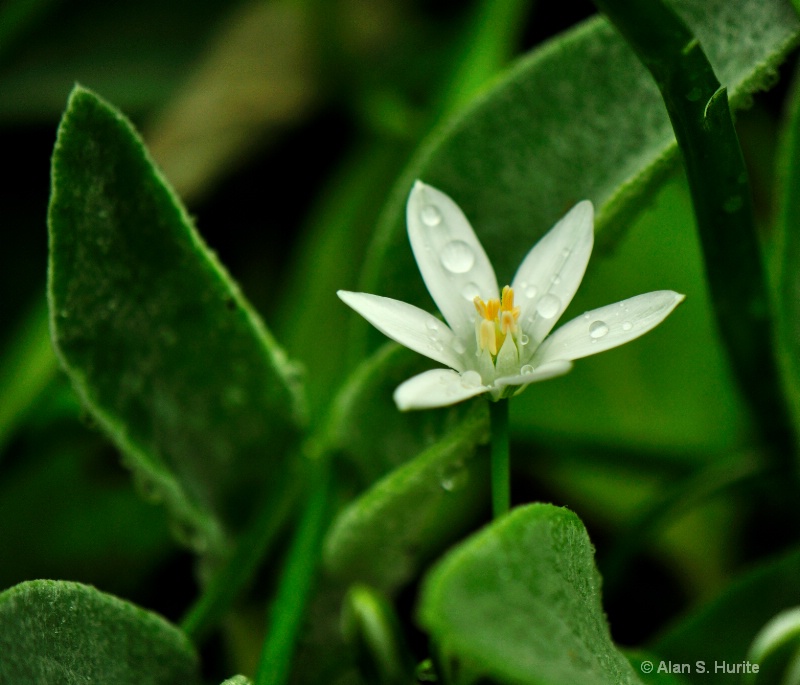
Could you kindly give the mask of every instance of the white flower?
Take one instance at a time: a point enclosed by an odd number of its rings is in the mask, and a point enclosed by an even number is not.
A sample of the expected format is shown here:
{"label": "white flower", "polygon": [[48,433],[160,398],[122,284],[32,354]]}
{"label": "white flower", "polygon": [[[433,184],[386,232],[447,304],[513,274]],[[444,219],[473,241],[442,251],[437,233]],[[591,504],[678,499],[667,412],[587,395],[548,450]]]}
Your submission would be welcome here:
{"label": "white flower", "polygon": [[579,202],[529,251],[509,286],[500,291],[492,265],[464,214],[452,199],[440,191],[417,180],[407,201],[407,226],[411,246],[425,284],[446,322],[411,304],[371,294],[339,291],[338,297],[387,336],[409,348],[451,368],[427,371],[407,380],[396,389],[394,398],[399,410],[432,408],[450,405],[486,392],[495,400],[517,393],[530,383],[561,375],[572,369],[572,360],[601,352],[633,340],[657,326],[685,297],[669,290],[651,292],[584,313],[550,334],[551,330],[572,299],[584,275],[593,244],[593,207],[590,201]]}

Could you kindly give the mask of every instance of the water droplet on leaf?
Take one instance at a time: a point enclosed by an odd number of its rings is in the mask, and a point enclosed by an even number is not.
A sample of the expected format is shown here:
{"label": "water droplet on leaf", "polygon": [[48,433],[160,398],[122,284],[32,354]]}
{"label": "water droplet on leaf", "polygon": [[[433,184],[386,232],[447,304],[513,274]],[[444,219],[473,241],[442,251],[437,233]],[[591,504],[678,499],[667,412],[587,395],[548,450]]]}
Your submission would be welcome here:
{"label": "water droplet on leaf", "polygon": [[466,485],[469,479],[469,473],[462,461],[457,461],[442,468],[439,480],[440,485],[446,492],[453,492],[460,489]]}

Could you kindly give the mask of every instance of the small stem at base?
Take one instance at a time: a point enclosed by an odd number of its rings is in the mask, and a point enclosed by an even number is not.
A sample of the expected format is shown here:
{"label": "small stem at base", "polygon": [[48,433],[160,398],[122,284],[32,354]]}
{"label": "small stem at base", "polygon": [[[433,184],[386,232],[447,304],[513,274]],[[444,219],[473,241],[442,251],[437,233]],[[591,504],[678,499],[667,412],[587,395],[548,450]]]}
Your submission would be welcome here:
{"label": "small stem at base", "polygon": [[497,519],[508,512],[510,508],[510,475],[509,452],[508,419],[508,399],[502,399],[496,402],[490,402],[491,456],[491,488],[493,517]]}

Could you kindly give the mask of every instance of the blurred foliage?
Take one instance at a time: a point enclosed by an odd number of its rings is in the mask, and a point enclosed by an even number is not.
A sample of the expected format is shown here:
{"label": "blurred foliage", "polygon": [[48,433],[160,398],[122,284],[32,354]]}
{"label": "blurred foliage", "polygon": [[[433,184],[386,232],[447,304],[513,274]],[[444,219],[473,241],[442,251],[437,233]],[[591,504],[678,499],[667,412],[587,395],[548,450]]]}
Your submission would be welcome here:
{"label": "blurred foliage", "polygon": [[[739,661],[770,619],[797,604],[797,510],[777,493],[753,417],[734,383],[717,329],[688,189],[656,85],[619,36],[584,2],[550,4],[510,0],[289,0],[187,3],[9,0],[0,9],[0,136],[9,169],[0,198],[0,522],[0,653],[12,642],[16,661],[0,660],[0,677],[16,677],[25,653],[41,649],[34,627],[65,618],[74,632],[49,648],[74,653],[113,629],[162,644],[132,682],[192,682],[199,652],[205,682],[247,683],[256,670],[267,615],[274,626],[288,610],[298,648],[291,682],[359,684],[366,673],[383,673],[374,637],[400,631],[404,659],[427,660],[440,675],[458,661],[466,665],[447,682],[467,682],[479,672],[509,683],[526,667],[526,641],[552,638],[529,631],[538,596],[532,568],[553,595],[559,616],[592,634],[570,654],[579,667],[593,654],[633,681],[627,662],[608,637],[647,650],[630,661],[640,682],[712,682],[698,674],[645,679],[636,659]],[[664,327],[635,343],[582,362],[566,377],[531,387],[511,404],[513,503],[541,501],[568,506],[580,517],[552,507],[528,508],[472,537],[469,533],[487,521],[484,406],[478,404],[400,415],[390,397],[399,382],[432,364],[371,334],[335,297],[336,289],[363,289],[430,307],[403,231],[402,211],[410,182],[418,176],[454,195],[480,235],[502,278],[572,201],[588,195],[599,206],[598,248],[566,317],[649,290],[671,288],[688,296]],[[674,1],[732,96],[770,278],[785,390],[799,420],[797,185],[800,87],[790,83],[800,25],[789,0]],[[50,158],[61,114],[76,82],[102,96],[108,123],[122,111],[142,132],[145,150],[121,118],[104,141],[78,126],[66,185],[118,209],[128,253],[98,241],[108,224],[75,204],[67,224],[86,227],[84,261],[68,258],[60,246],[50,277],[83,284],[82,302],[97,301],[94,330],[83,304],[68,367],[86,382],[80,399],[59,369],[47,332],[71,286],[54,290],[51,313],[45,303]],[[147,373],[129,361],[166,330],[179,331],[180,349],[146,382],[171,394],[183,383],[179,415],[188,432],[163,432],[163,404],[144,402],[128,413],[118,389]],[[184,550],[180,527],[154,499],[151,476],[158,472],[219,536],[213,557]],[[304,501],[316,501],[307,473],[332,468],[330,531],[319,551],[317,528],[300,551],[292,544]],[[233,378],[270,396],[240,423],[227,416],[224,388]],[[249,441],[277,459],[247,457],[245,469],[208,465],[223,433],[233,454]],[[378,611],[365,603],[343,634],[341,612],[364,582],[384,592]],[[114,286],[130,317],[111,322],[102,271],[129,275]],[[104,593],[108,592],[204,631],[193,648],[174,626]],[[141,428],[150,478],[130,475],[132,426]],[[270,353],[233,364],[243,345],[266,336]],[[305,596],[292,605],[285,569],[300,568]],[[139,311],[142,300],[195,304],[195,310]],[[125,660],[112,649],[86,668],[101,675]],[[301,386],[308,406],[307,424],[294,426],[291,407]],[[205,307],[223,291],[233,298],[234,313]],[[86,373],[98,353],[108,366],[102,382]],[[577,682],[567,664],[544,682]],[[62,598],[69,596],[87,613],[77,624]],[[503,612],[486,618],[479,602],[500,600]],[[581,564],[560,578],[558,553]],[[795,474],[779,474],[786,488],[796,494]],[[598,683],[620,678],[591,667]],[[606,627],[597,568],[604,578]],[[29,584],[40,577],[77,582]],[[164,203],[148,214],[153,191]],[[170,204],[175,222],[158,223]],[[169,184],[150,168],[150,154]],[[758,569],[731,583],[751,563]],[[438,558],[462,537],[453,555]]]}

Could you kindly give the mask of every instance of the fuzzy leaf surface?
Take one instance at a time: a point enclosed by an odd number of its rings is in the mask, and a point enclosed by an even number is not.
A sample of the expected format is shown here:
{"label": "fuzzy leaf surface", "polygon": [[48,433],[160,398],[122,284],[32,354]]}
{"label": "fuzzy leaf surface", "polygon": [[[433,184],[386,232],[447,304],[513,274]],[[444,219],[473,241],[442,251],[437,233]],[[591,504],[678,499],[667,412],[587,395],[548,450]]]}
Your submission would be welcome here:
{"label": "fuzzy leaf surface", "polygon": [[423,588],[418,618],[438,646],[442,663],[454,673],[467,672],[485,675],[496,682],[530,685],[638,685],[642,684],[625,656],[612,643],[601,603],[600,590],[601,579],[594,563],[594,550],[583,525],[574,512],[550,505],[536,504],[516,508],[455,548],[429,573]]}
{"label": "fuzzy leaf surface", "polygon": [[211,251],[203,243],[182,206],[152,162],[130,123],[114,108],[89,91],[76,86],[61,124],[53,159],[53,186],[49,214],[50,242],[49,289],[52,334],[62,363],[83,401],[124,454],[129,465],[167,505],[186,541],[199,550],[221,550],[229,530],[238,528],[250,513],[244,504],[267,488],[276,469],[287,469],[283,453],[303,415],[295,370]]}
{"label": "fuzzy leaf surface", "polygon": [[88,586],[73,582],[40,580],[22,583],[0,594],[0,683],[46,683],[50,685],[72,685],[76,683],[113,683],[117,685],[192,685],[201,683],[197,654],[184,634],[159,616]]}

